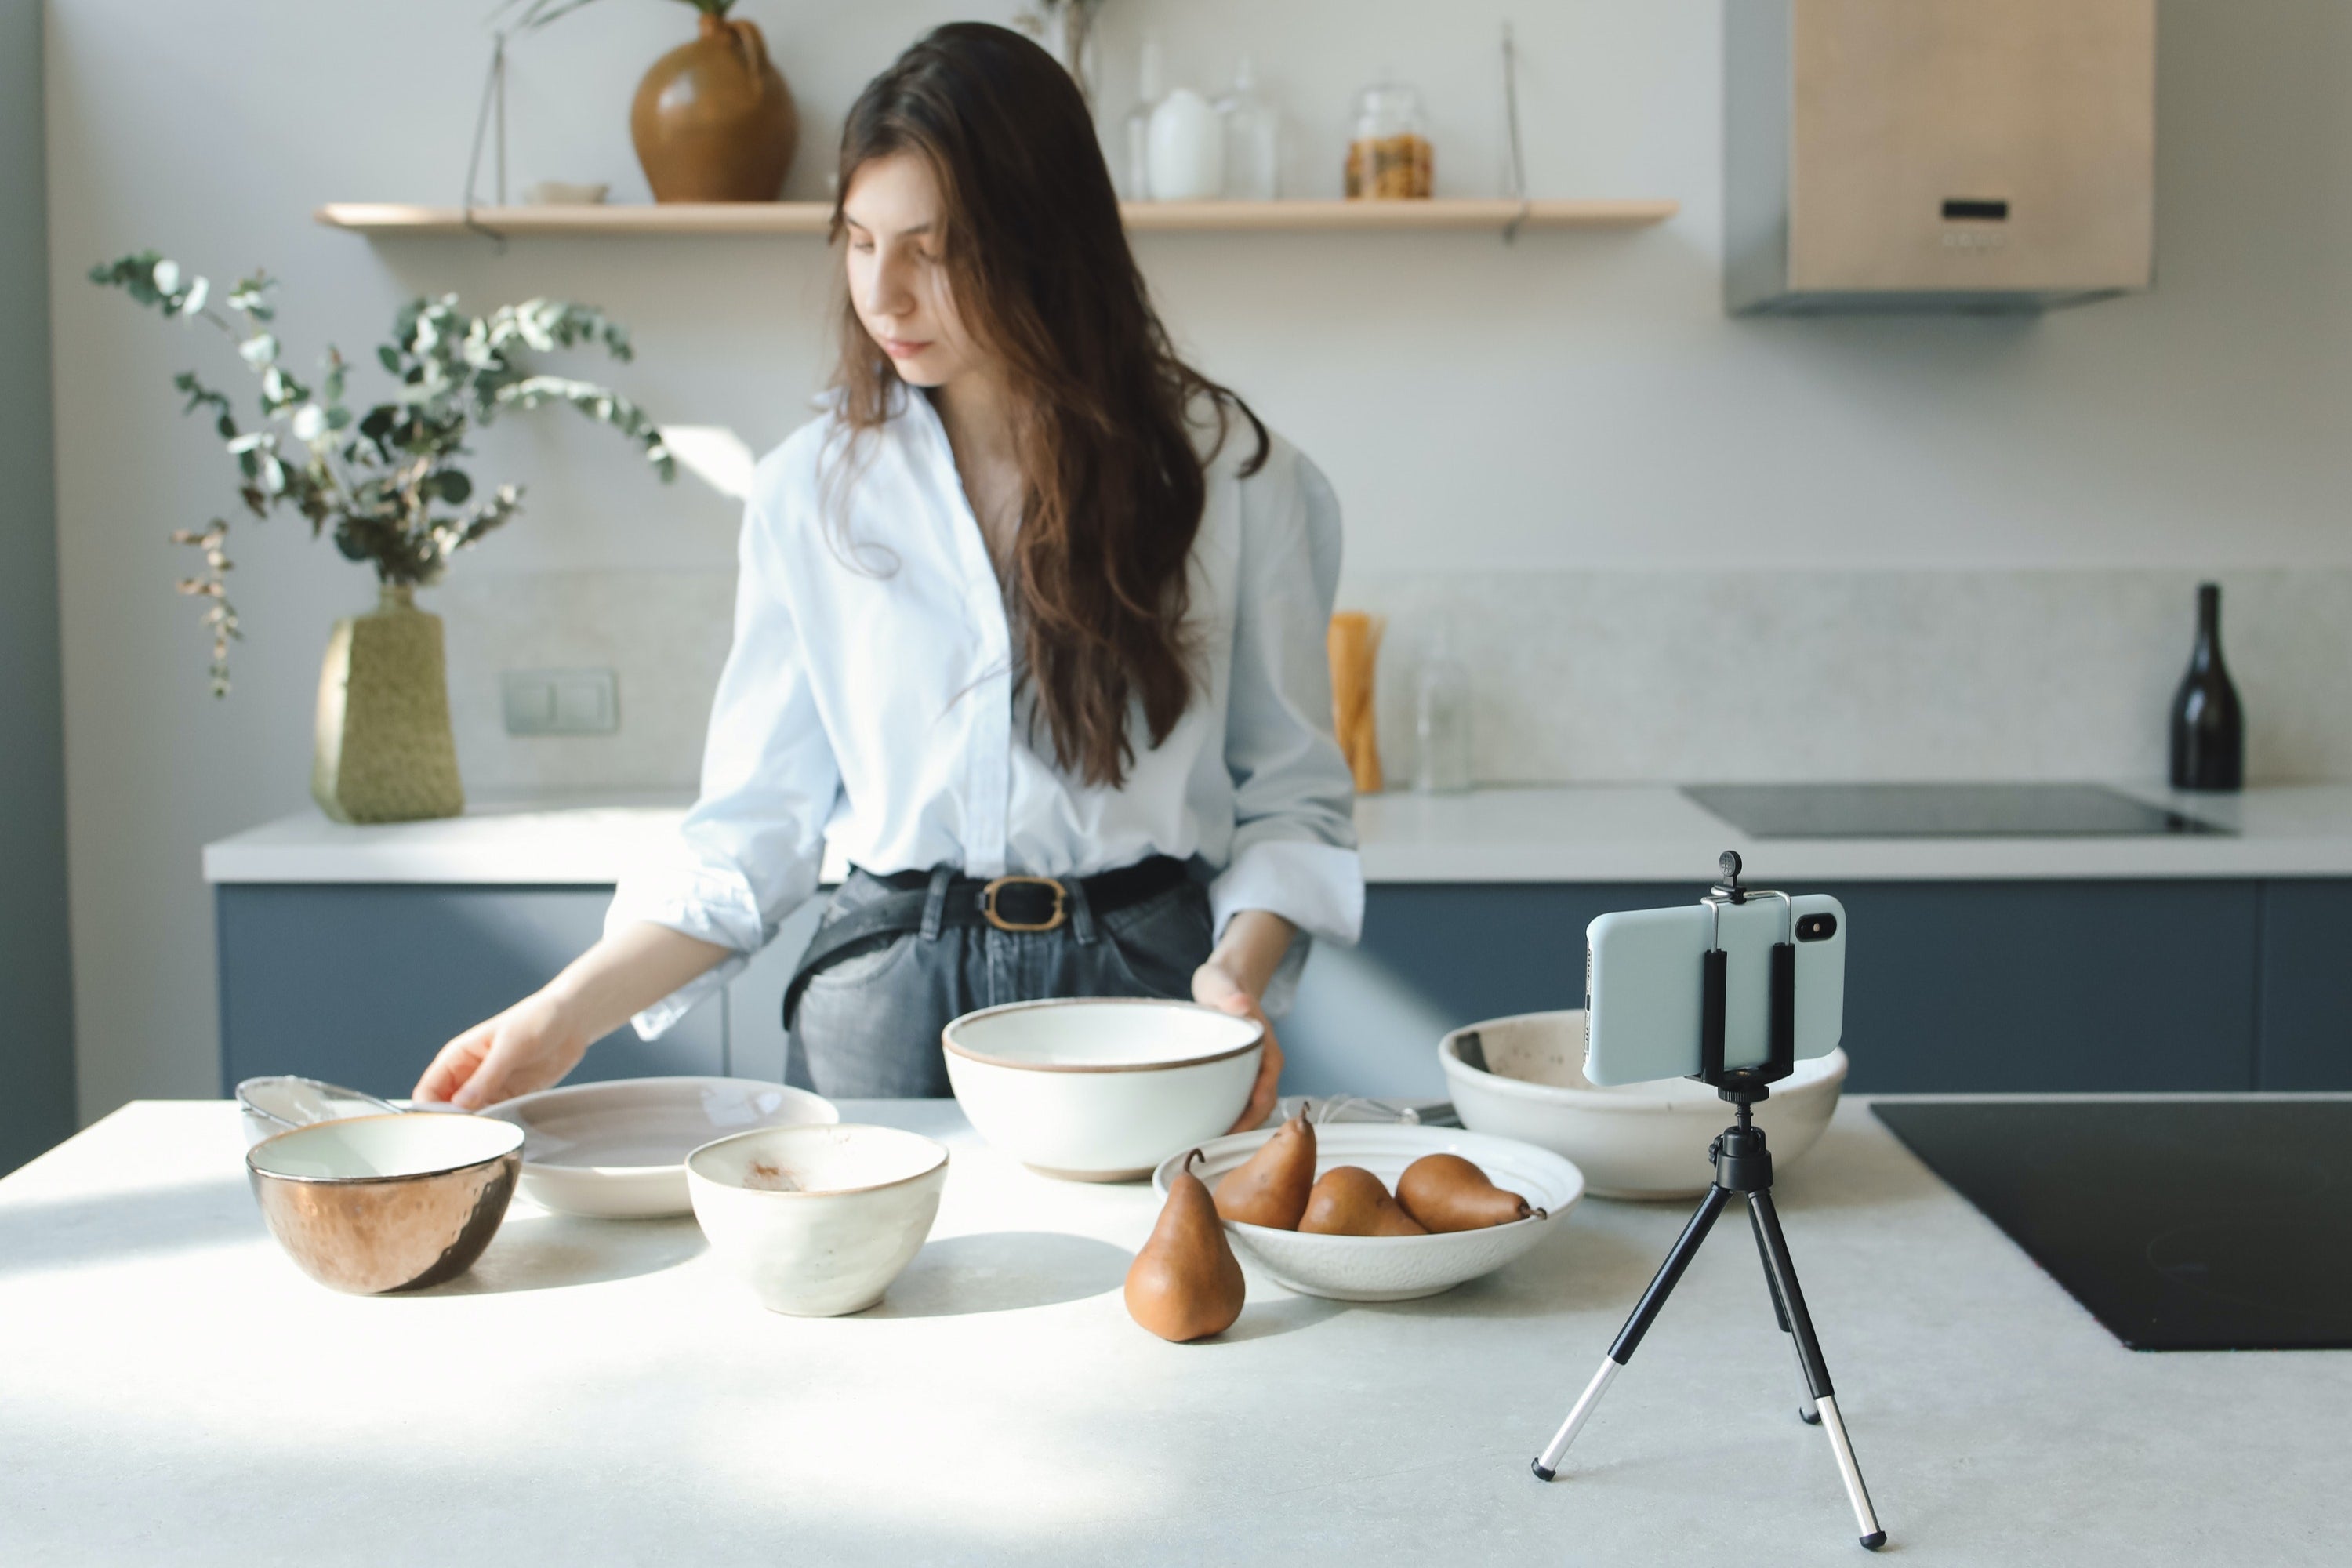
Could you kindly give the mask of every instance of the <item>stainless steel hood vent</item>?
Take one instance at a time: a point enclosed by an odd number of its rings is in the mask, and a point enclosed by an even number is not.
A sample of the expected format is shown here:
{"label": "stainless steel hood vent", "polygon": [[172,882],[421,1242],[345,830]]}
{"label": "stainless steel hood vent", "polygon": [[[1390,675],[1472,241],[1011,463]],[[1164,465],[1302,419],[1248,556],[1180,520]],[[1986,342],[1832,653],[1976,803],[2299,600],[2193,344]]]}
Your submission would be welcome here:
{"label": "stainless steel hood vent", "polygon": [[2155,0],[1726,0],[1726,303],[1733,312],[1820,313],[1866,310],[2034,310],[2147,289],[2153,284]]}

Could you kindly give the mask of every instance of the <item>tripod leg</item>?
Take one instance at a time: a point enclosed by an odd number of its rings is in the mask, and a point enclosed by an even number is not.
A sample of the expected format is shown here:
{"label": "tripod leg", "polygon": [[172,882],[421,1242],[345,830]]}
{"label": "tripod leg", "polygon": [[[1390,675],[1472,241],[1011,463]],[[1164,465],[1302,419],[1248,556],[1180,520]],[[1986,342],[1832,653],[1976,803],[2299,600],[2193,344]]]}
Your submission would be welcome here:
{"label": "tripod leg", "polygon": [[1803,1370],[1831,1445],[1861,1532],[1861,1543],[1874,1551],[1884,1545],[1886,1535],[1876,1521],[1834,1398],[1834,1394],[1769,1190],[1758,1190],[1747,1194],[1768,1271],[1782,1303]]}
{"label": "tripod leg", "polygon": [[[1751,1207],[1750,1216],[1780,1330],[1785,1334],[1790,1333],[1790,1322],[1771,1266],[1769,1253],[1765,1245],[1760,1223]],[[1821,1418],[1812,1397],[1801,1352],[1798,1351],[1798,1361],[1801,1376],[1800,1418],[1808,1425],[1820,1425]],[[1791,1334],[1792,1348],[1796,1342]]]}
{"label": "tripod leg", "polygon": [[1604,1361],[1554,1437],[1530,1467],[1534,1476],[1547,1482],[1555,1477],[1558,1463],[1615,1374],[1623,1368],[1696,1253],[1730,1195],[1724,1188],[1711,1185],[1617,1337]]}

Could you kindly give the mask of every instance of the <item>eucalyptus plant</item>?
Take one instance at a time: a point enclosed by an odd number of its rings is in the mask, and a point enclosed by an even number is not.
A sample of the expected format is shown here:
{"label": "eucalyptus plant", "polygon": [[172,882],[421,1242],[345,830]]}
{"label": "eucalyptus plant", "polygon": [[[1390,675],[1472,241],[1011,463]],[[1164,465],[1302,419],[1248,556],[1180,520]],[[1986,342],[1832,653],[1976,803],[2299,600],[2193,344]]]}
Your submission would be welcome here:
{"label": "eucalyptus plant", "polygon": [[[511,411],[564,403],[635,442],[665,483],[675,476],[675,462],[654,423],[628,398],[593,383],[532,372],[518,361],[519,353],[600,346],[616,362],[633,358],[626,331],[592,307],[542,298],[501,307],[485,318],[466,314],[453,294],[403,305],[375,358],[395,383],[386,399],[355,412],[346,399],[347,363],[332,345],[325,350],[315,386],[287,368],[275,328],[274,279],[259,271],[235,283],[216,307],[211,284],[151,249],[96,266],[89,277],[172,320],[205,322],[231,339],[239,361],[259,380],[258,422],[242,428],[232,398],[185,370],[173,378],[190,415],[205,409],[239,472],[239,499],[257,520],[290,507],[350,560],[371,563],[383,585],[406,588],[438,581],[452,556],[512,520],[520,510],[521,487],[500,483],[483,495],[458,459],[471,458],[468,431]],[[203,622],[212,636],[211,682],[215,697],[229,691],[228,645],[239,637],[239,617],[226,593],[228,521],[215,516],[204,530],[175,531],[172,542],[201,552],[204,570],[177,583],[179,593],[208,601]]]}

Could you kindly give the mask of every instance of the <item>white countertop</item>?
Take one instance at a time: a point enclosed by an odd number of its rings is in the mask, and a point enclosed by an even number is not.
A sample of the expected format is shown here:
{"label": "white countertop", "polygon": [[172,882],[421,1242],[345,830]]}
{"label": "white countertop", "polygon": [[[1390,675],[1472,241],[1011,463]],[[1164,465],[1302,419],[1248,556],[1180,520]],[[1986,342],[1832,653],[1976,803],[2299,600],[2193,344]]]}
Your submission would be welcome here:
{"label": "white countertop", "polygon": [[[232,1104],[131,1104],[0,1184],[0,1561],[15,1563],[1864,1563],[1825,1439],[1794,1417],[1795,1373],[1742,1226],[1717,1231],[1549,1487],[1529,1478],[1527,1460],[1559,1423],[1685,1216],[1684,1205],[1585,1202],[1553,1240],[1496,1275],[1426,1301],[1370,1308],[1295,1297],[1255,1277],[1241,1322],[1217,1342],[1165,1345],[1127,1320],[1118,1287],[1158,1206],[1148,1187],[1065,1184],[1025,1172],[974,1140],[951,1102],[853,1102],[851,1116],[917,1127],[952,1144],[950,1176],[932,1240],[877,1310],[850,1319],[772,1317],[706,1255],[695,1223],[570,1221],[518,1205],[472,1274],[415,1297],[343,1298],[303,1279],[266,1236],[246,1187]],[[2312,1563],[2341,1561],[2341,1448],[2352,1354],[2136,1353],[2122,1347],[1852,1100],[1818,1147],[1780,1181],[1780,1210],[1854,1445],[1894,1551],[1919,1565]]]}
{"label": "white countertop", "polygon": [[[2228,836],[2013,838],[1751,839],[1703,810],[1668,784],[1481,790],[1454,797],[1395,793],[1360,798],[1357,810],[1366,877],[1371,882],[1698,882],[1710,877],[1721,849],[1738,848],[1759,881],[2300,877],[2352,875],[2352,785],[2309,785],[2253,789],[2235,796],[2175,796],[2159,788],[2119,784],[2133,795],[2170,804],[2236,830]],[[335,825],[314,811],[282,819],[205,846],[204,871],[209,882],[610,885],[675,828],[686,802],[643,799],[562,805],[484,805],[457,819],[374,826]],[[844,867],[829,861],[825,879],[837,881]]]}

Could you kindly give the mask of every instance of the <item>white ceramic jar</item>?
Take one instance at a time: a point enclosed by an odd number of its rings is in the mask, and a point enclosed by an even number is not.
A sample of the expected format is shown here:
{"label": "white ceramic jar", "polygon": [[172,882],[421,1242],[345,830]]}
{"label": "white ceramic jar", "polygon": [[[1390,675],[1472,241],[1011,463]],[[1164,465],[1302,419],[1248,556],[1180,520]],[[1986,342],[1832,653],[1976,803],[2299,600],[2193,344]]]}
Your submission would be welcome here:
{"label": "white ceramic jar", "polygon": [[1165,201],[1202,201],[1221,198],[1224,185],[1225,128],[1223,115],[1196,91],[1179,87],[1169,92],[1152,112],[1150,135],[1150,182],[1152,199]]}

